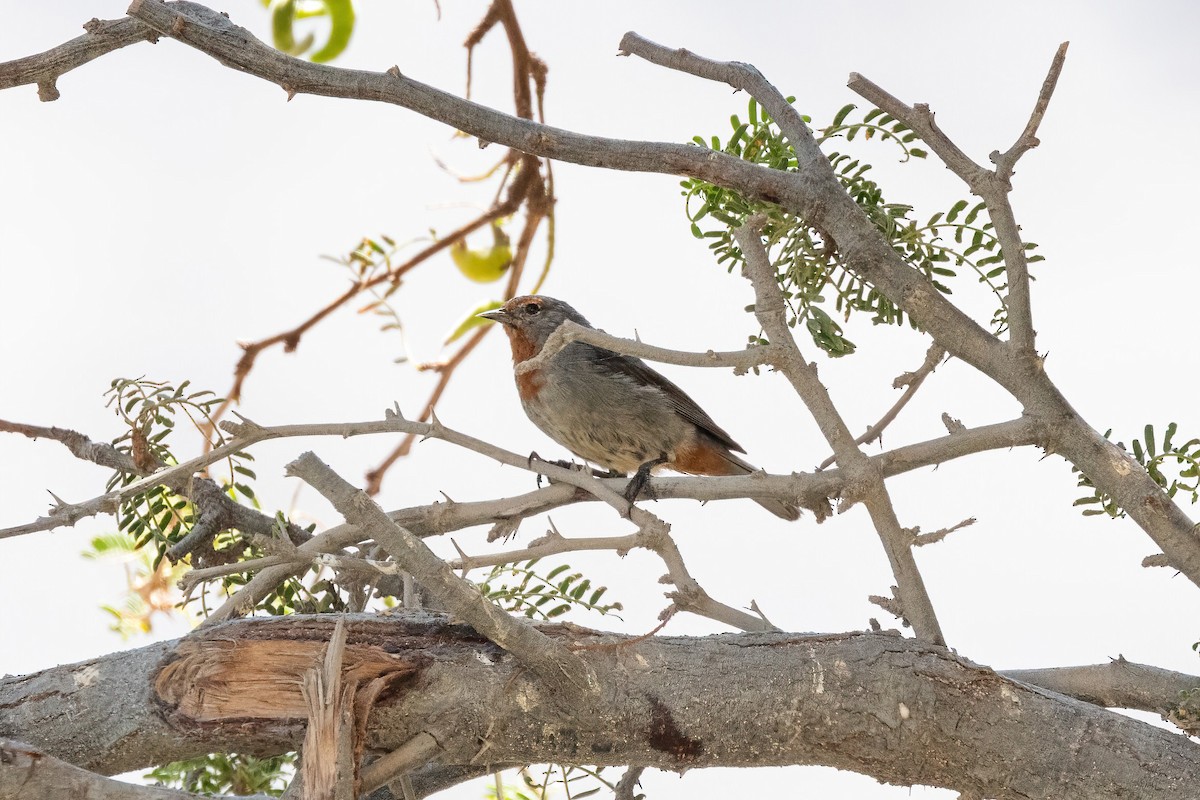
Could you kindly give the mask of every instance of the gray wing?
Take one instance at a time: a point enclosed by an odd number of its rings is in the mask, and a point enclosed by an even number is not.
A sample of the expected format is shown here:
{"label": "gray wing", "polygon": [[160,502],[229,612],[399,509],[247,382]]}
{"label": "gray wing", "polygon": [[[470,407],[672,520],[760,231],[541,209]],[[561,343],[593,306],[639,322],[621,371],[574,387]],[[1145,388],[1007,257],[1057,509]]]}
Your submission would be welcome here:
{"label": "gray wing", "polygon": [[636,382],[651,385],[663,391],[675,412],[681,417],[709,435],[732,451],[745,453],[744,449],[732,439],[730,435],[713,421],[682,389],[641,360],[589,345],[582,345],[594,351],[596,364],[599,371],[631,379]]}

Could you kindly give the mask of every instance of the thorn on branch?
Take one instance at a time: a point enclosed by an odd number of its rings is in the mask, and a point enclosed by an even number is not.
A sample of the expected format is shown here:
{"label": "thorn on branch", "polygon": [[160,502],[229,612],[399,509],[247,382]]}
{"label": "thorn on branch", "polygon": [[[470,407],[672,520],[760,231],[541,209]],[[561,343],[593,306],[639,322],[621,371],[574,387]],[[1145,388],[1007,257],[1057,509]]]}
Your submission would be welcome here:
{"label": "thorn on branch", "polygon": [[953,435],[954,434],[959,433],[965,430],[965,425],[958,419],[951,416],[947,413],[943,412],[941,419],[949,434]]}
{"label": "thorn on branch", "polygon": [[[635,800],[635,787],[640,786],[640,778],[645,768],[640,766],[634,766],[628,768],[622,777],[618,782],[614,790],[614,800]],[[626,52],[618,55],[628,55]]]}
{"label": "thorn on branch", "polygon": [[[515,535],[522,521],[521,516],[498,520],[489,530],[486,541],[490,543],[501,539],[506,543]],[[530,543],[530,548],[549,539],[549,534]]]}
{"label": "thorn on branch", "polygon": [[60,93],[56,86],[56,78],[50,78],[37,83],[39,100],[43,102],[51,102],[60,98]]}
{"label": "thorn on branch", "polygon": [[878,606],[900,620],[905,627],[910,627],[910,623],[905,616],[903,605],[895,595],[898,590],[896,586],[891,587],[892,596],[888,597],[873,595],[868,597],[868,601]]}
{"label": "thorn on branch", "polygon": [[764,623],[775,627],[773,623],[766,617],[764,612],[760,608],[755,600],[751,599],[750,610],[760,617]]}
{"label": "thorn on branch", "polygon": [[946,538],[949,534],[966,527],[973,525],[977,520],[972,517],[964,520],[952,526],[922,535],[918,526],[911,529],[912,539],[911,545],[918,547],[924,546],[936,543]]}

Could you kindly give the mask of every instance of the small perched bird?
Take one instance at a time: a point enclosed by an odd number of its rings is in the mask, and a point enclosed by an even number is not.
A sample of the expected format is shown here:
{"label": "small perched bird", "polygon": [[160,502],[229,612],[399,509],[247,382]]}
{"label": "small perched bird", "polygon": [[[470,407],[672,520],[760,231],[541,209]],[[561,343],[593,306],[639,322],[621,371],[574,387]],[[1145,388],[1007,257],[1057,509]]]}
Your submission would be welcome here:
{"label": "small perched bird", "polygon": [[[571,342],[536,369],[515,374],[519,397],[526,414],[542,431],[582,459],[620,473],[634,473],[627,496],[632,501],[644,485],[651,471],[662,466],[687,474],[717,476],[750,474],[756,469],[734,452],[746,452],[681,389],[641,360],[581,342]],[[501,323],[509,339],[515,366],[537,355],[551,335],[565,319],[590,328],[588,321],[567,303],[546,296],[521,296],[479,316]],[[798,507],[778,500],[756,500],[766,509],[789,522],[799,517]]]}

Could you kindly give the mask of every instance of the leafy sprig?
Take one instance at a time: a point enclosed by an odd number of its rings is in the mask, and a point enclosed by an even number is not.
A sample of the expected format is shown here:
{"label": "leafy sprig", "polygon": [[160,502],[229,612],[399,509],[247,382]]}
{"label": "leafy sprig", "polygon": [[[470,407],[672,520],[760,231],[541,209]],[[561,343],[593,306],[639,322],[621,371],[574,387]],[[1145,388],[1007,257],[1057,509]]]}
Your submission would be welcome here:
{"label": "leafy sprig", "polygon": [[165,764],[145,773],[144,777],[155,785],[173,788],[197,794],[239,795],[264,794],[278,797],[285,791],[295,769],[298,754],[290,753],[263,758],[247,754],[229,753],[213,753],[201,757]]}
{"label": "leafy sprig", "polygon": [[608,588],[603,586],[593,587],[591,580],[576,572],[570,572],[571,568],[567,563],[556,566],[543,576],[534,569],[539,559],[532,559],[522,564],[513,563],[495,566],[479,586],[482,594],[511,613],[519,613],[529,618],[553,619],[576,607],[613,616],[624,607],[619,602],[609,603],[601,602]]}
{"label": "leafy sprig", "polygon": [[[803,325],[817,346],[833,356],[848,355],[856,349],[827,308],[847,322],[855,312],[866,312],[875,324],[902,325],[904,312],[847,266],[835,242],[824,232],[772,203],[748,200],[737,192],[694,178],[681,183],[693,235],[707,241],[718,262],[731,270],[745,260],[731,233],[753,214],[764,213],[766,220],[763,230],[768,252],[790,310],[789,326]],[[920,224],[911,205],[887,201],[879,185],[869,175],[872,165],[847,153],[831,152],[827,155],[838,179],[854,201],[904,259],[943,293],[951,294],[950,282],[965,265],[991,292],[999,305],[992,318],[992,329],[998,336],[1007,328],[1005,269],[997,238],[982,202],[970,208],[964,199]],[[793,150],[771,117],[751,98],[745,123],[735,114],[730,120],[733,132],[724,143],[719,136],[693,138],[694,143],[774,169],[795,172],[798,162]],[[855,105],[843,107],[816,139],[822,144],[839,139],[890,142],[900,149],[902,163],[927,157],[927,152],[913,144],[918,138],[906,125],[877,109],[868,110],[859,121],[849,121]],[[701,224],[710,219],[719,225],[705,229]],[[1038,255],[1029,255],[1030,264],[1043,259]]]}
{"label": "leafy sprig", "polygon": [[[133,379],[120,378],[113,380],[107,393],[107,403],[127,426],[127,430],[111,442],[115,449],[130,456],[141,471],[148,472],[177,463],[170,450],[170,438],[179,419],[185,419],[192,427],[206,435],[213,446],[225,444],[225,437],[213,423],[212,413],[222,401],[209,390],[188,392],[189,382],[185,381],[178,386],[141,377]],[[137,550],[153,541],[157,549],[156,568],[170,546],[182,539],[195,523],[195,509],[187,499],[162,484],[130,497],[122,503],[118,515],[118,529],[132,537]],[[222,486],[235,501],[240,497],[255,504],[254,490],[248,482],[257,476],[246,464],[254,459],[246,452],[237,452],[227,458],[228,475]],[[141,479],[138,474],[117,471],[109,479],[106,486],[108,492]]]}

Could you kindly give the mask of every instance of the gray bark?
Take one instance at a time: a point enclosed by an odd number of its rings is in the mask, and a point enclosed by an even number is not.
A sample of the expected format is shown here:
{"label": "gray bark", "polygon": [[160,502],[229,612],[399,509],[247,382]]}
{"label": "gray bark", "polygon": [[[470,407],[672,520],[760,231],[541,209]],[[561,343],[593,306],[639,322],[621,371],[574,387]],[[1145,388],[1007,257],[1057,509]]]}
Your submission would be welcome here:
{"label": "gray bark", "polygon": [[[373,675],[390,682],[369,717],[367,745],[372,752],[391,751],[421,732],[431,733],[442,749],[437,762],[448,767],[537,762],[643,765],[672,770],[710,766],[826,765],[860,772],[892,784],[941,786],[992,798],[1178,798],[1199,796],[1200,748],[1187,738],[1003,676],[939,648],[889,634],[736,634],[702,637],[659,637],[638,641],[566,626],[544,626],[543,631],[577,650],[597,675],[602,694],[594,704],[564,705],[513,658],[471,630],[432,613],[391,618],[349,617],[346,668],[363,683]],[[264,754],[296,748],[304,732],[303,704],[292,673],[317,661],[336,621],[334,616],[236,620],[173,642],[0,681],[0,736],[23,740],[80,767],[109,774],[222,749]]]}

